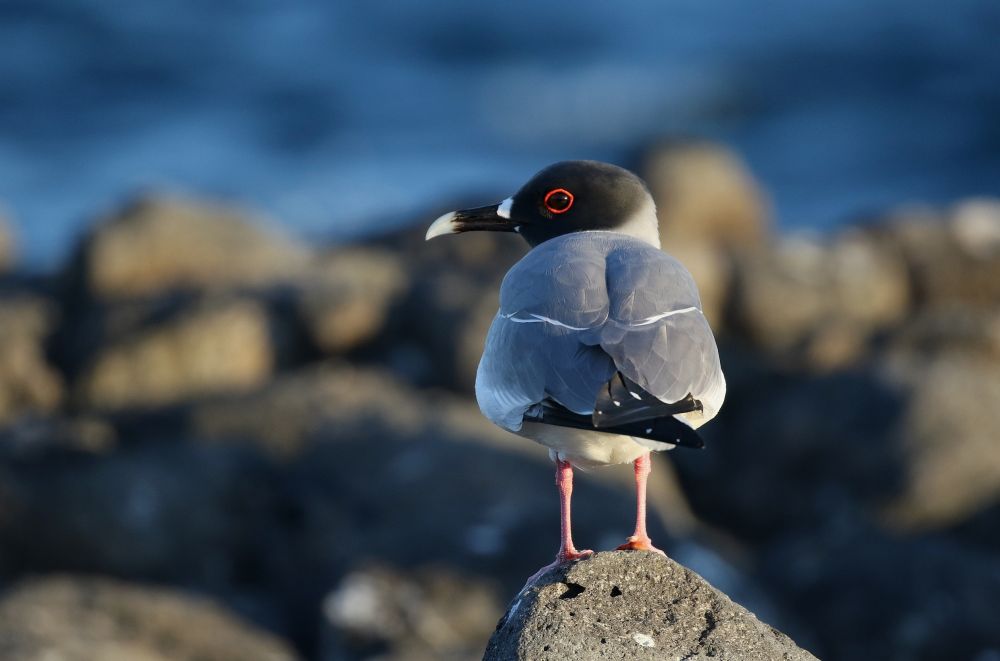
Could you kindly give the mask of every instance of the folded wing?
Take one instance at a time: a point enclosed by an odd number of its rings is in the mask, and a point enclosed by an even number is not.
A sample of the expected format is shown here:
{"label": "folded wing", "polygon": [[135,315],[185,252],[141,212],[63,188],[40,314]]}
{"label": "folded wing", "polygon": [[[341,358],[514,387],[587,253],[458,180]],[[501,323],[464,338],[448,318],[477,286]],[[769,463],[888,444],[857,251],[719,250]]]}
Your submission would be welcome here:
{"label": "folded wing", "polygon": [[675,403],[690,396],[700,402],[700,408],[675,415],[694,428],[716,415],[726,392],[714,337],[703,315],[696,287],[688,271],[671,256],[639,240],[609,232],[585,232],[558,237],[535,248],[510,270],[501,289],[501,305],[489,333],[477,377],[477,398],[485,415],[501,426],[518,431],[528,408],[549,397],[574,414],[593,415],[600,390],[618,372],[660,402]]}

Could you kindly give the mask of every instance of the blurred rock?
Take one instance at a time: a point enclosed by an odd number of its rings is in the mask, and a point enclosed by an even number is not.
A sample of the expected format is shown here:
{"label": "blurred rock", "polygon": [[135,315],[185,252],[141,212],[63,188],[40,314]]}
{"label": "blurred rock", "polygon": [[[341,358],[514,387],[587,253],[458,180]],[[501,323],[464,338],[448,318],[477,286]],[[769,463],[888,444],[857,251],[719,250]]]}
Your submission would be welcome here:
{"label": "blurred rock", "polygon": [[476,373],[487,333],[499,306],[499,290],[501,278],[485,283],[469,279],[465,274],[457,271],[426,275],[415,284],[412,295],[401,309],[399,315],[406,325],[402,341],[411,343],[415,350],[423,353],[424,372],[416,375],[416,381],[422,385],[446,386],[467,393],[473,391]]}
{"label": "blurred rock", "polygon": [[789,530],[811,529],[828,525],[852,525],[867,512],[872,511],[902,489],[905,460],[891,440],[902,419],[906,394],[892,382],[869,371],[834,372],[817,377],[776,372],[764,365],[740,366],[738,355],[723,362],[732,378],[726,404],[718,418],[704,429],[707,451],[694,453],[672,453],[685,491],[698,517],[747,541],[759,543]]}
{"label": "blurred rock", "polygon": [[237,587],[247,590],[263,578],[258,572],[251,578],[244,575],[247,567],[260,566],[267,553],[265,530],[275,527],[277,479],[270,468],[248,448],[203,446],[175,439],[170,443],[145,443],[102,454],[51,447],[47,450],[0,446],[0,576],[51,571],[99,572],[129,578],[180,583],[227,595]]}
{"label": "blurred rock", "polygon": [[48,364],[45,353],[45,342],[56,320],[56,313],[53,304],[43,299],[27,295],[0,300],[0,424],[6,424],[22,415],[52,413],[59,405],[63,396],[63,378]]}
{"label": "blurred rock", "polygon": [[25,581],[0,598],[0,657],[20,661],[229,661],[283,661],[297,658],[293,651],[276,637],[253,628],[205,599],[159,588],[141,587],[107,579],[60,576]]}
{"label": "blurred rock", "polygon": [[958,244],[967,253],[983,259],[1000,258],[1000,199],[983,198],[966,200],[953,209],[951,220],[951,231]]}
{"label": "blurred rock", "polygon": [[296,279],[310,267],[312,256],[309,250],[285,237],[265,230],[236,211],[205,203],[170,197],[146,197],[132,203],[98,225],[81,247],[82,272],[79,277],[98,298],[142,297],[177,289],[217,290],[226,288],[267,286]]}
{"label": "blurred rock", "polygon": [[49,416],[43,417],[31,417],[20,419],[0,431],[0,445],[7,456],[29,456],[42,454],[56,449],[95,453],[107,452],[113,449],[117,442],[117,434],[114,428],[106,421],[96,417],[82,416],[67,418]]}
{"label": "blurred rock", "polygon": [[260,385],[269,378],[275,361],[268,316],[261,306],[249,300],[229,299],[220,301],[208,300],[180,312],[162,322],[141,327],[120,337],[111,337],[90,361],[75,385],[77,399],[86,406],[102,409],[157,406],[174,403],[192,397],[227,391],[244,390]]}
{"label": "blurred rock", "polygon": [[909,310],[910,293],[905,265],[889,251],[859,234],[845,234],[828,246],[803,238],[781,240],[773,250],[760,250],[739,259],[735,313],[739,325],[756,345],[769,351],[786,352],[797,350],[814,365],[823,368],[842,367],[857,358],[871,333],[898,323]]}
{"label": "blurred rock", "polygon": [[873,230],[873,234],[903,256],[910,270],[917,301],[922,304],[963,302],[978,305],[991,305],[1000,299],[1000,222],[1000,202],[981,200],[968,202],[959,206],[948,216],[943,218],[934,212],[922,210],[906,210],[899,212],[888,223]]}
{"label": "blurred rock", "polygon": [[501,609],[494,586],[482,580],[441,569],[424,569],[406,573],[382,567],[355,570],[343,578],[338,587],[325,598],[323,608],[325,630],[320,657],[324,661],[346,661],[376,657],[386,661],[454,661],[479,658],[483,645],[493,631],[497,615]]}
{"label": "blurred rock", "polygon": [[297,296],[297,307],[312,342],[324,352],[336,354],[352,350],[370,340],[383,330],[391,308],[408,284],[406,275],[398,258],[387,251],[368,248],[348,248],[336,252],[326,257],[318,264],[312,277],[303,283],[303,289]]}
{"label": "blurred rock", "polygon": [[13,267],[16,257],[16,241],[9,221],[4,213],[2,208],[0,208],[0,272],[4,272],[9,270]]}
{"label": "blurred rock", "polygon": [[942,353],[955,354],[961,352],[987,360],[1000,361],[1000,301],[994,306],[971,306],[960,303],[942,303],[917,310],[907,323],[895,331],[889,339],[892,351],[912,355],[936,355]]}
{"label": "blurred rock", "polygon": [[763,623],[691,571],[665,557],[651,553],[608,552],[548,572],[530,588],[519,594],[499,623],[483,658],[495,661],[549,659],[686,659],[708,657],[737,661],[815,658],[775,629]]}
{"label": "blurred rock", "polygon": [[645,156],[640,172],[653,195],[661,222],[661,237],[664,248],[670,253],[675,243],[694,242],[741,250],[761,242],[768,234],[771,212],[766,196],[738,156],[723,146],[707,142],[692,141],[665,144],[654,149]]}
{"label": "blurred rock", "polygon": [[[296,456],[313,440],[331,429],[337,429],[338,437],[367,436],[366,424],[375,418],[393,434],[418,434],[428,423],[429,412],[422,400],[385,373],[346,366],[323,364],[283,375],[259,391],[230,397],[218,397],[194,404],[188,413],[188,425],[197,436],[204,439],[252,441],[274,457],[291,458]],[[495,438],[503,434],[497,430]]]}
{"label": "blurred rock", "polygon": [[801,535],[791,531],[780,543],[761,549],[760,557],[773,591],[785,591],[785,600],[796,605],[796,612],[817,636],[816,652],[824,659],[897,659],[901,661],[935,661],[943,659],[989,659],[1000,646],[1000,629],[996,625],[996,613],[1000,611],[1000,563],[995,553],[985,553],[939,537],[893,538],[863,526],[848,528],[835,525],[822,534]]}
{"label": "blurred rock", "polygon": [[911,530],[943,527],[954,524],[1000,501],[1000,449],[996,443],[1000,422],[1000,362],[985,361],[979,356],[953,352],[929,356],[919,353],[895,360],[895,373],[910,389],[905,415],[900,422],[897,434],[904,479],[899,489],[883,510],[884,520],[894,528]]}

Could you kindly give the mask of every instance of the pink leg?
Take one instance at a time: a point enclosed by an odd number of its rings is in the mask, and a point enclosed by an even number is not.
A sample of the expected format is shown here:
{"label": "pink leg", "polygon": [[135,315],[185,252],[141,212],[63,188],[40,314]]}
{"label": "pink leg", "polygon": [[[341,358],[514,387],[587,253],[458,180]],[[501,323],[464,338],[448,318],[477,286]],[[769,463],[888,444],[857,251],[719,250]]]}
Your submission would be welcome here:
{"label": "pink leg", "polygon": [[578,551],[575,547],[572,539],[571,522],[571,499],[573,487],[573,469],[569,462],[556,459],[556,483],[560,496],[560,519],[561,537],[560,546],[554,562],[542,568],[529,579],[525,587],[529,586],[549,570],[564,564],[592,555],[594,551],[588,550]]}
{"label": "pink leg", "polygon": [[646,529],[646,488],[647,478],[651,470],[650,454],[647,452],[634,461],[634,471],[635,475],[637,507],[636,514],[636,524],[634,534],[628,538],[626,543],[618,547],[618,550],[641,550],[657,552],[663,554],[663,552],[652,545]]}

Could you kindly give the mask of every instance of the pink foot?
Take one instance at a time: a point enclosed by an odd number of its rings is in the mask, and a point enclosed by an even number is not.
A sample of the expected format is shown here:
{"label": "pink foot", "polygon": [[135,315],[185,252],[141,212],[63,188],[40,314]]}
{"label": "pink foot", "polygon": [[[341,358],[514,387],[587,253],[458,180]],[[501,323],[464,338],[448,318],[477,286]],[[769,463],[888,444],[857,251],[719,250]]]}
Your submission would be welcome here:
{"label": "pink foot", "polygon": [[543,567],[529,578],[522,589],[522,591],[530,587],[539,579],[549,571],[567,564],[589,557],[594,554],[592,550],[588,550],[578,551],[574,549],[572,550],[558,553],[556,557],[555,561]]}
{"label": "pink foot", "polygon": [[641,538],[636,536],[632,536],[628,538],[626,543],[617,547],[617,550],[626,551],[649,551],[658,553],[665,556],[666,554],[661,550],[653,546],[649,537]]}

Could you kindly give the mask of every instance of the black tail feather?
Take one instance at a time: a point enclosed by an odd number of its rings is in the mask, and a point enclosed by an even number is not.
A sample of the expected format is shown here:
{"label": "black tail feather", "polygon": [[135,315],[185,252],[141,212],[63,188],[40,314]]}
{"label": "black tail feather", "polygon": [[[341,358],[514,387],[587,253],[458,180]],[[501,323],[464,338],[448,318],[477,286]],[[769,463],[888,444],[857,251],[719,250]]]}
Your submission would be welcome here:
{"label": "black tail feather", "polygon": [[[527,412],[524,419],[526,421],[578,429],[598,431],[605,433],[625,435],[674,446],[680,446],[700,449],[704,447],[704,442],[695,430],[670,415],[598,427],[593,424],[592,416],[574,413],[552,400],[547,399]],[[652,445],[650,449],[659,449]]]}
{"label": "black tail feather", "polygon": [[592,421],[594,426],[601,429],[610,428],[625,424],[702,410],[702,404],[690,394],[675,403],[663,402],[626,377],[620,372],[616,372],[601,389],[596,398]]}

